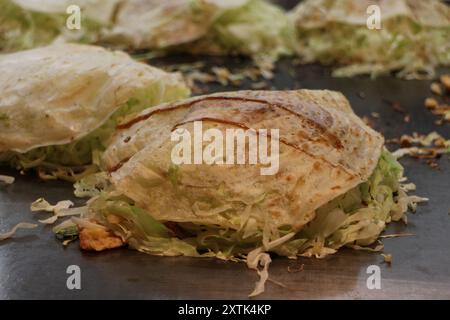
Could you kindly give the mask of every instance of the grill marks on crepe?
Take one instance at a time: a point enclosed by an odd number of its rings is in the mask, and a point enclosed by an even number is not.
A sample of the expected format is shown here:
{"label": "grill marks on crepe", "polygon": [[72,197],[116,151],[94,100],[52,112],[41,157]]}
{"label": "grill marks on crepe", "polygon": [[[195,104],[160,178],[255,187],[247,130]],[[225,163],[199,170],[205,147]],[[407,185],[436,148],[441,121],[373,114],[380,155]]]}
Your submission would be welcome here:
{"label": "grill marks on crepe", "polygon": [[[283,116],[283,113],[276,109],[281,109],[285,114],[293,115],[296,117],[295,121],[301,121],[303,128],[307,127],[312,132],[308,135],[299,133],[299,137],[307,140],[320,142],[331,146],[337,149],[343,148],[342,143],[337,136],[327,130],[333,123],[333,119],[329,112],[323,109],[323,115],[315,113],[305,114],[312,108],[301,105],[285,105],[268,101],[252,99],[240,100],[245,103],[241,105],[233,105],[228,104],[229,97],[219,97],[217,104],[209,106],[203,106],[191,105],[192,109],[184,121],[177,124],[174,128],[191,122],[207,120],[222,123],[237,124],[243,128],[264,129],[264,126],[258,125],[257,121],[264,121],[265,119]],[[288,145],[291,145],[300,150],[301,148],[294,143],[290,142],[285,139],[280,140]],[[203,101],[196,101],[200,103]]]}
{"label": "grill marks on crepe", "polygon": [[[219,94],[195,98],[182,102],[163,105],[155,109],[143,112],[138,116],[118,126],[118,130],[125,130],[157,114],[183,108],[190,109],[184,119],[173,126],[172,131],[181,126],[196,121],[208,121],[225,124],[244,129],[265,129],[266,120],[276,118],[289,121],[298,129],[288,134],[283,134],[283,127],[280,125],[280,142],[316,158],[317,156],[309,152],[305,141],[323,144],[338,150],[343,149],[343,143],[337,136],[328,130],[334,123],[333,117],[325,108],[315,105],[306,99],[300,100],[295,104],[259,96],[257,91],[240,91],[242,92]],[[117,164],[109,168],[110,172],[117,171],[129,158],[122,160]],[[338,166],[348,173],[345,167],[331,163],[323,157],[318,157],[334,167]]]}
{"label": "grill marks on crepe", "polygon": [[[214,96],[216,97],[202,97],[196,100],[185,103],[178,103],[174,105],[166,105],[166,107],[155,109],[148,113],[137,117],[124,123],[118,125],[116,129],[127,129],[139,122],[146,120],[155,114],[174,110],[180,108],[189,108],[194,106],[199,103],[207,101],[230,101],[251,102],[263,104],[269,108],[279,108],[291,113],[300,118],[308,124],[320,134],[327,137],[322,141],[326,143],[328,140],[337,148],[342,148],[342,143],[336,136],[326,131],[328,127],[333,124],[333,119],[329,113],[322,109],[326,114],[326,119],[321,119],[317,114],[313,114],[310,119],[301,112],[306,108],[300,105],[295,106],[291,105],[285,105],[277,103],[271,103],[271,102],[259,99],[251,99],[240,97]],[[256,109],[251,111],[257,113],[262,111]],[[203,119],[192,119],[191,121],[199,121]],[[182,124],[190,122],[186,121],[176,126],[177,127]],[[228,105],[223,105],[222,107],[228,108]]]}
{"label": "grill marks on crepe", "polygon": [[[237,217],[243,214],[241,203],[259,203],[249,208],[254,216],[268,215],[275,226],[293,225],[297,230],[311,220],[316,209],[368,179],[377,163],[384,143],[382,136],[373,130],[354,114],[348,102],[341,93],[323,90],[298,90],[294,91],[244,91],[215,94],[163,105],[143,112],[120,130],[116,133],[102,158],[103,167],[114,168],[121,164],[120,168],[111,173],[111,182],[116,189],[134,201],[139,207],[149,211],[156,220],[218,225],[230,228],[240,228],[238,220],[227,220],[220,215],[204,216],[193,207],[197,201],[201,203],[208,199],[219,206],[228,205],[232,207],[230,212]],[[192,135],[194,131],[193,121],[203,119],[203,129],[215,128],[225,133],[228,128],[256,129],[280,129],[280,137],[285,143],[280,144],[279,170],[276,174],[268,176],[260,174],[261,165],[198,165],[182,164],[175,176],[176,186],[171,179],[170,172],[172,166],[171,153],[176,142],[171,141],[171,132],[178,127],[184,128]],[[219,193],[222,188],[226,195]]]}

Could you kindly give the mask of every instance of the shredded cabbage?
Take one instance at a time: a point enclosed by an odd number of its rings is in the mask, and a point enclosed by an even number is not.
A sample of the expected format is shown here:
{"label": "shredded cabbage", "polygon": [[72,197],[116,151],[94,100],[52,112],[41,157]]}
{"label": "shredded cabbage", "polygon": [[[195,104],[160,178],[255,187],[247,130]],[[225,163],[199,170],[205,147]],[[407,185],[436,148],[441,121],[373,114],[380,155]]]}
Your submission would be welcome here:
{"label": "shredded cabbage", "polygon": [[31,204],[30,209],[33,212],[43,211],[47,212],[51,212],[54,214],[46,219],[37,220],[41,223],[46,224],[52,224],[62,217],[72,216],[77,215],[81,215],[88,211],[86,206],[74,208],[70,208],[75,204],[71,201],[67,200],[60,201],[54,205],[52,205],[43,198],[39,198]]}
{"label": "shredded cabbage", "polygon": [[177,86],[179,87],[168,87],[160,101],[155,101],[152,88],[148,88],[142,92],[137,93],[135,98],[131,98],[127,103],[119,108],[102,126],[83,137],[67,144],[59,145],[53,145],[35,148],[25,153],[9,152],[0,153],[0,163],[6,163],[19,170],[27,170],[35,168],[42,180],[50,180],[59,179],[71,182],[75,182],[85,177],[91,176],[99,170],[99,162],[100,156],[107,146],[109,139],[113,134],[118,123],[126,117],[136,113],[147,107],[160,103],[186,97],[190,94],[186,88]]}
{"label": "shredded cabbage", "polygon": [[7,184],[13,184],[15,180],[15,178],[11,176],[4,175],[0,175],[0,182]]}
{"label": "shredded cabbage", "polygon": [[288,43],[289,41],[293,41],[295,32],[282,9],[266,1],[256,0],[250,0],[243,6],[225,10],[213,24],[205,37],[190,45],[191,50],[197,53],[214,53],[219,54],[234,53],[247,55],[259,59],[271,58],[276,59],[279,55],[290,53]]}
{"label": "shredded cabbage", "polygon": [[111,185],[108,178],[108,174],[105,172],[100,172],[87,176],[77,181],[74,185],[74,195],[80,198],[100,196],[101,192],[108,189]]}
{"label": "shredded cabbage", "polygon": [[58,213],[61,209],[66,209],[74,205],[72,201],[68,200],[59,201],[56,205],[52,205],[47,201],[43,198],[40,198],[36,200],[30,205],[30,210],[33,212],[43,211],[47,212],[51,212]]}
{"label": "shredded cabbage", "polygon": [[7,162],[13,167],[19,170],[27,170],[33,168],[37,168],[40,178],[45,180],[60,179],[74,182],[82,178],[90,175],[98,171],[98,162],[99,156],[106,148],[108,139],[114,131],[120,114],[124,114],[128,108],[121,108],[118,112],[99,128],[90,133],[84,137],[67,144],[61,145],[53,145],[36,148],[23,154],[15,152],[8,152],[2,155],[1,162]]}
{"label": "shredded cabbage", "polygon": [[[94,43],[100,39],[114,45],[126,44],[128,41],[132,47],[151,47],[155,49],[180,49],[202,54],[208,53],[219,54],[237,53],[259,58],[276,58],[281,54],[289,53],[287,42],[294,40],[295,36],[294,28],[281,8],[264,0],[252,0],[242,1],[243,4],[220,4],[216,10],[214,3],[209,4],[202,1],[192,1],[187,8],[181,4],[179,10],[161,11],[155,10],[147,24],[148,31],[141,25],[127,24],[114,26],[111,21],[96,22],[94,15],[82,14],[82,32],[78,33],[68,32],[65,27],[65,20],[68,16],[63,12],[40,12],[21,7],[12,0],[0,0],[0,51],[14,51],[27,49],[51,43],[58,37],[68,40],[84,43]],[[182,32],[176,29],[177,23],[186,20],[187,30],[185,35],[177,35]],[[111,8],[97,0],[98,9],[105,5],[105,12]],[[121,7],[117,5],[116,14],[120,16]],[[126,33],[124,38],[121,33]]]}
{"label": "shredded cabbage", "polygon": [[9,231],[4,233],[0,233],[0,241],[5,240],[11,237],[15,234],[18,229],[30,229],[35,228],[38,226],[35,224],[23,222],[17,224]]}
{"label": "shredded cabbage", "polygon": [[68,237],[72,238],[76,238],[77,237],[79,233],[77,225],[70,219],[68,219],[54,227],[53,227],[52,231],[59,237],[63,239]]}
{"label": "shredded cabbage", "polygon": [[237,261],[246,261],[249,267],[258,271],[260,280],[251,296],[264,292],[264,283],[268,278],[267,270],[270,260],[267,251],[291,258],[301,256],[322,258],[337,251],[340,247],[347,246],[357,249],[377,251],[381,250],[383,246],[369,247],[375,243],[388,222],[402,219],[410,204],[424,199],[408,197],[399,182],[403,176],[403,168],[388,151],[383,151],[377,166],[369,180],[363,183],[316,210],[316,217],[300,231],[295,231],[289,226],[277,230],[278,237],[274,239],[269,227],[262,230],[253,227],[250,217],[244,226],[238,230],[228,229],[213,225],[199,225],[191,223],[176,223],[165,221],[158,221],[151,217],[151,213],[137,207],[133,201],[123,195],[109,191],[100,193],[89,205],[89,213],[82,218],[89,219],[107,227],[133,248],[143,252],[160,255],[183,255],[197,257],[216,257],[222,259]]}
{"label": "shredded cabbage", "polygon": [[59,25],[64,25],[64,19],[51,15],[25,10],[10,0],[0,0],[0,51],[4,51],[8,52],[13,51],[23,50],[50,43],[58,34]]}
{"label": "shredded cabbage", "polygon": [[450,28],[427,27],[419,24],[404,16],[398,16],[383,21],[383,28],[379,30],[371,30],[364,26],[350,25],[338,22],[329,22],[326,27],[310,29],[299,28],[297,34],[298,44],[297,51],[305,62],[319,61],[324,64],[337,64],[342,66],[334,70],[333,75],[339,77],[349,77],[361,74],[369,74],[373,77],[393,71],[399,71],[396,76],[407,79],[424,78],[432,78],[435,74],[435,68],[439,65],[450,65]]}
{"label": "shredded cabbage", "polygon": [[93,43],[96,39],[99,32],[103,24],[84,14],[81,15],[81,21],[82,29],[75,32],[70,32],[66,27],[66,20],[68,16],[65,12],[58,13],[31,10],[20,5],[11,0],[0,0],[0,51],[6,52],[10,52],[29,49],[40,46],[49,44],[55,40],[58,36],[63,35],[67,40],[71,40],[83,43]]}

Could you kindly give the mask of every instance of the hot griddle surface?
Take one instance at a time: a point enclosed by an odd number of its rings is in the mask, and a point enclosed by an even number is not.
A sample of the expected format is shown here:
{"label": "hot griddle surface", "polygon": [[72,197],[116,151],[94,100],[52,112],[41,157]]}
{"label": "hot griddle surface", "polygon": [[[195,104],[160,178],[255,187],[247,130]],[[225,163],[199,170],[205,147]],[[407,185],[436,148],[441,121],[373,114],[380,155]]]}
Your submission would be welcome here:
{"label": "hot griddle surface", "polygon": [[[80,252],[77,243],[64,248],[51,231],[51,227],[42,225],[36,230],[22,230],[15,238],[0,242],[0,299],[70,299],[74,298],[93,299],[199,299],[215,299],[246,298],[258,277],[243,264],[207,259],[154,257],[130,250],[122,249],[99,253]],[[416,214],[409,214],[409,224],[397,223],[391,224],[386,233],[413,233],[414,236],[384,240],[386,253],[393,254],[392,266],[384,263],[380,254],[345,249],[322,260],[301,258],[296,261],[276,257],[270,268],[271,278],[284,284],[284,288],[269,282],[262,298],[273,299],[350,298],[450,298],[450,215],[450,159],[444,157],[438,160],[440,170],[433,169],[417,159],[405,158],[401,161],[410,180],[417,184],[417,194],[430,198],[430,202],[420,206]],[[403,81],[390,76],[372,80],[367,77],[348,79],[331,78],[328,69],[316,65],[298,66],[290,60],[281,60],[271,86],[276,89],[329,89],[343,91],[358,115],[370,117],[374,111],[381,117],[372,119],[373,125],[388,138],[398,137],[402,134],[415,132],[426,133],[435,130],[450,138],[450,125],[436,127],[433,122],[437,119],[423,107],[423,101],[429,94],[429,81]],[[71,184],[61,182],[42,182],[33,176],[22,176],[6,168],[0,168],[2,174],[14,175],[18,178],[13,185],[0,187],[0,225],[3,230],[21,221],[36,221],[46,214],[32,214],[29,210],[30,203],[41,196],[52,202],[68,198],[81,205],[82,201],[73,197]],[[207,60],[210,66],[223,64],[237,69],[248,63],[240,59],[174,57],[152,61],[158,65]],[[81,269],[82,290],[69,291],[66,287],[68,265],[78,265]],[[378,265],[381,269],[381,290],[369,290],[366,285],[369,265]],[[411,116],[410,124],[403,121],[404,115],[390,107],[386,100],[399,102]],[[210,92],[239,89],[212,84],[202,88]],[[248,83],[241,85],[241,89],[250,88]],[[303,271],[293,272],[302,264]]]}

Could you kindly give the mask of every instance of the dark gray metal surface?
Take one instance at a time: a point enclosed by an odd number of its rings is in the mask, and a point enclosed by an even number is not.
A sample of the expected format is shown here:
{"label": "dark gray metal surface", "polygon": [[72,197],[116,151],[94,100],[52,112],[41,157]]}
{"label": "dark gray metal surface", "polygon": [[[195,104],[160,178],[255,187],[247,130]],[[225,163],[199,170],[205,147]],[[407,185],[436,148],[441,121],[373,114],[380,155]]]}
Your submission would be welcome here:
{"label": "dark gray metal surface", "polygon": [[[86,253],[80,251],[76,243],[65,249],[52,233],[49,226],[40,226],[34,230],[22,230],[12,239],[0,242],[0,299],[71,299],[75,298],[98,299],[121,298],[125,299],[246,298],[258,276],[244,265],[207,259],[153,257],[130,250],[122,249],[99,253]],[[402,161],[408,177],[418,185],[417,194],[431,198],[430,203],[420,206],[415,215],[410,215],[408,227],[400,223],[392,224],[386,233],[411,232],[416,236],[384,240],[385,252],[393,255],[393,266],[386,265],[379,254],[346,250],[322,260],[310,259],[289,260],[276,257],[270,269],[271,278],[284,284],[284,288],[269,282],[264,294],[259,298],[276,299],[346,298],[356,299],[363,298],[409,299],[414,298],[450,298],[450,186],[450,160],[445,157],[438,161],[441,170],[434,170],[418,160],[406,158]],[[296,66],[286,59],[279,64],[273,86],[278,89],[288,89],[303,88],[340,90],[347,96],[358,115],[369,115],[373,112],[379,112],[381,118],[374,120],[375,126],[389,138],[416,131],[426,133],[436,130],[450,138],[450,125],[436,127],[433,123],[436,118],[423,107],[424,98],[429,95],[429,81],[404,81],[389,77],[372,80],[366,77],[350,79],[338,79],[330,77],[328,70],[315,65]],[[29,210],[30,203],[42,195],[52,202],[64,199],[73,199],[71,185],[60,182],[42,182],[31,176],[21,176],[6,168],[0,168],[0,173],[16,175],[17,180],[12,186],[0,186],[0,229],[4,230],[21,221],[34,221],[47,215],[43,214],[33,215]],[[66,287],[67,267],[74,264],[81,267],[82,290],[69,291]],[[368,265],[381,266],[382,290],[369,290],[366,285]],[[404,115],[394,111],[383,99],[400,102],[411,115],[411,123],[402,122]],[[238,59],[219,60],[209,59],[212,65],[240,66],[242,62]],[[193,59],[178,57],[154,62],[159,65]],[[303,272],[288,272],[288,266],[297,266],[304,264]],[[208,91],[221,91],[225,88],[213,84]]]}

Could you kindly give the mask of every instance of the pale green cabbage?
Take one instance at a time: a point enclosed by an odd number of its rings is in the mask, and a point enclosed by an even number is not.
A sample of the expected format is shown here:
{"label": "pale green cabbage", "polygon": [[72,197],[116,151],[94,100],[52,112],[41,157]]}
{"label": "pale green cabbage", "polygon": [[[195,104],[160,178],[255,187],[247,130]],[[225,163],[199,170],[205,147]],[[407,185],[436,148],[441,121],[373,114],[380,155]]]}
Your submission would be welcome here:
{"label": "pale green cabbage", "polygon": [[[450,21],[447,13],[441,13],[448,22],[447,27],[441,17],[438,25],[428,25],[421,23],[419,19],[406,14],[394,15],[382,20],[381,29],[370,29],[364,24],[352,23],[348,17],[331,18],[327,20],[330,8],[336,9],[340,5],[344,6],[343,2],[351,5],[352,1],[332,2],[320,2],[309,1],[308,4],[312,5],[316,4],[315,10],[319,13],[321,9],[324,16],[316,19],[313,27],[314,12],[301,4],[294,12],[293,16],[297,29],[297,39],[296,50],[304,62],[319,62],[323,64],[335,64],[339,66],[333,72],[333,76],[344,77],[354,76],[360,74],[369,74],[373,77],[395,71],[398,77],[409,79],[424,78],[432,78],[435,74],[435,68],[441,65],[450,66]],[[439,7],[446,12],[450,12],[444,3]],[[438,1],[430,2],[430,8],[436,5]],[[427,19],[431,11],[422,13]],[[303,17],[309,19],[307,23],[302,21]],[[382,12],[382,18],[390,12]]]}
{"label": "pale green cabbage", "polygon": [[150,88],[138,97],[130,99],[125,105],[121,107],[101,126],[97,129],[83,137],[67,144],[46,146],[33,149],[25,153],[21,153],[9,151],[0,154],[0,163],[7,164],[19,170],[37,169],[40,177],[45,180],[56,179],[60,179],[74,182],[91,175],[99,170],[99,159],[102,152],[106,149],[109,139],[115,130],[118,123],[125,117],[138,112],[150,106],[160,103],[187,97],[189,93],[187,88],[183,86],[179,86],[172,88],[168,88],[164,96],[160,101],[154,101]]}
{"label": "pale green cabbage", "polygon": [[254,230],[250,233],[248,227],[239,230],[227,229],[212,225],[198,225],[191,223],[169,223],[152,218],[151,213],[137,207],[132,200],[109,189],[101,193],[95,193],[98,197],[90,203],[90,212],[87,218],[93,219],[112,230],[133,248],[145,252],[164,255],[186,255],[191,256],[214,255],[224,259],[245,259],[246,255],[260,247],[270,247],[271,251],[283,256],[294,257],[299,255],[323,257],[334,252],[342,246],[367,247],[375,242],[387,223],[401,219],[407,210],[409,199],[405,192],[401,190],[399,181],[403,175],[403,168],[388,152],[384,150],[370,179],[318,209],[315,218],[305,227],[296,233],[289,225],[279,229],[279,239],[284,238],[288,239],[274,246],[275,240],[271,239],[272,245],[267,246],[267,230]]}
{"label": "pale green cabbage", "polygon": [[258,58],[261,57],[267,57],[276,58],[280,55],[290,53],[289,44],[295,37],[295,33],[293,28],[282,9],[264,0],[249,0],[245,5],[231,9],[225,10],[213,24],[205,37],[189,46],[195,53],[208,53],[225,54],[229,53],[242,54]]}
{"label": "pale green cabbage", "polygon": [[0,0],[0,51],[8,52],[22,50],[50,43],[59,33],[59,26],[64,24],[64,19],[60,17],[51,16],[47,14],[25,10],[15,4],[10,0]]}
{"label": "pale green cabbage", "polygon": [[[399,181],[403,180],[403,168],[386,149],[382,153],[374,172],[368,180],[316,210],[316,217],[300,230],[295,230],[289,225],[277,229],[277,238],[273,238],[273,233],[269,226],[260,231],[249,218],[239,230],[221,227],[217,224],[205,225],[190,223],[176,223],[168,221],[158,221],[152,217],[151,212],[141,209],[130,199],[114,190],[113,186],[105,182],[109,177],[100,175],[78,182],[77,191],[85,197],[91,190],[94,197],[88,203],[88,211],[82,218],[86,221],[92,221],[109,229],[131,247],[145,253],[167,256],[214,257],[221,259],[246,262],[249,268],[257,271],[260,278],[250,296],[256,296],[264,291],[264,283],[269,279],[268,268],[271,261],[270,252],[291,258],[299,256],[322,258],[337,251],[340,247],[347,246],[358,250],[379,251],[383,248],[381,243],[373,247],[388,222],[404,219],[409,206],[414,209],[416,204],[425,199],[407,196],[406,192],[407,188],[402,186]],[[89,184],[102,185],[106,189],[102,191],[88,186]],[[166,178],[176,181],[172,174]]]}
{"label": "pale green cabbage", "polygon": [[299,50],[307,61],[318,61],[324,64],[336,63],[340,65],[345,65],[334,70],[333,75],[340,77],[354,76],[360,74],[369,74],[375,76],[393,71],[399,71],[397,76],[407,78],[427,78],[435,76],[435,67],[439,65],[450,65],[450,29],[426,28],[404,18],[396,18],[385,22],[386,28],[378,32],[362,27],[351,26],[337,23],[325,31],[321,29],[299,32],[300,46]]}
{"label": "pale green cabbage", "polygon": [[[33,10],[23,7],[11,0],[0,0],[0,51],[5,52],[11,52],[29,49],[36,47],[50,44],[60,35],[65,34],[71,40],[82,43],[91,43],[95,41],[100,30],[104,24],[85,14],[81,14],[81,23],[82,27],[80,31],[69,32],[66,28],[66,20],[68,16],[64,11],[60,12],[47,12],[45,7],[40,11]],[[78,4],[79,0],[66,2],[69,4]]]}
{"label": "pale green cabbage", "polygon": [[6,232],[2,233],[0,233],[0,241],[2,241],[11,238],[15,234],[18,229],[32,229],[37,227],[37,225],[35,224],[25,222],[21,222],[17,224],[12,228],[12,229]]}
{"label": "pale green cabbage", "polygon": [[[242,54],[254,57],[267,57],[274,58],[289,52],[287,43],[295,38],[293,28],[282,9],[264,0],[245,0],[232,3],[225,1],[210,2],[198,1],[174,2],[172,9],[170,2],[166,7],[161,3],[149,4],[134,2],[130,4],[126,3],[123,7],[136,5],[145,7],[149,12],[128,11],[119,5],[94,0],[89,9],[94,13],[102,8],[106,11],[114,9],[119,20],[113,23],[112,14],[109,20],[98,22],[88,9],[82,12],[82,31],[74,36],[64,27],[68,16],[65,12],[49,12],[44,0],[42,11],[38,11],[24,8],[10,0],[0,0],[0,51],[16,51],[48,44],[59,36],[72,41],[84,43],[102,42],[114,47],[143,48],[155,50],[164,49],[179,51],[188,51],[201,54]],[[83,3],[87,1],[76,0],[74,4]]]}

